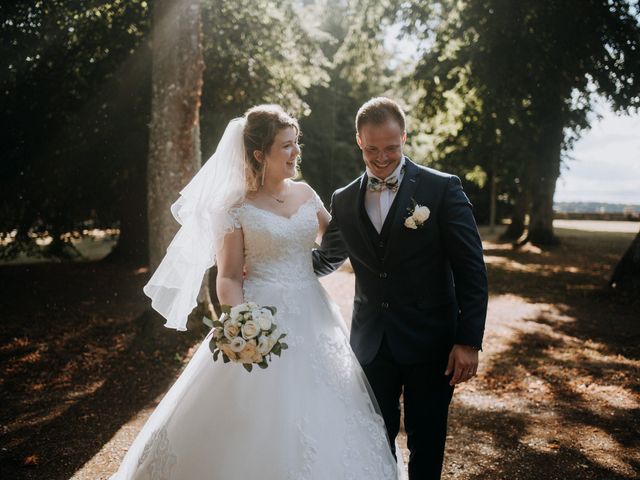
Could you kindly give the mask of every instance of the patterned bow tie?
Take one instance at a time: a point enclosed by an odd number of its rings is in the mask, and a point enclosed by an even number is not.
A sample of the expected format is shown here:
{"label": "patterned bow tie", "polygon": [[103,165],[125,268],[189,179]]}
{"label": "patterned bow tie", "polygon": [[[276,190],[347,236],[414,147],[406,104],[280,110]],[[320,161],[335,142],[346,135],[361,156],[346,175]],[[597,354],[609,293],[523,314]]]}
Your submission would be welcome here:
{"label": "patterned bow tie", "polygon": [[384,181],[383,181],[374,177],[369,177],[368,180],[367,187],[369,191],[378,192],[387,189],[392,192],[396,192],[399,186],[398,177],[396,175],[389,177]]}

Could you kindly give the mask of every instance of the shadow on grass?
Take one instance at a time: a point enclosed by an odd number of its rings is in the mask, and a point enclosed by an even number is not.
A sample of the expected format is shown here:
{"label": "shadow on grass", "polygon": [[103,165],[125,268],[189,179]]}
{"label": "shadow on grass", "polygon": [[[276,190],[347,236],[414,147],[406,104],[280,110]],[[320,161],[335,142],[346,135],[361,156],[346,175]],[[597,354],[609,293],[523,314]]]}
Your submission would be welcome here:
{"label": "shadow on grass", "polygon": [[[625,241],[593,253],[593,238],[586,244],[579,239],[568,239],[561,247],[545,252],[522,252],[497,243],[487,250],[490,287],[493,295],[510,295],[527,304],[536,304],[539,313],[531,318],[509,318],[509,312],[503,312],[502,329],[508,331],[499,350],[491,356],[480,389],[493,403],[492,408],[474,401],[474,392],[466,393],[454,408],[453,424],[476,438],[478,451],[490,452],[474,466],[473,458],[468,460],[466,479],[569,479],[599,480],[639,478],[640,472],[640,367],[640,329],[638,300],[613,294],[604,288],[604,282],[612,267],[617,250],[624,250]],[[606,236],[599,236],[595,242],[606,242]],[[472,444],[466,452],[473,453]],[[504,407],[493,407],[504,402]]]}
{"label": "shadow on grass", "polygon": [[0,277],[7,288],[2,291],[0,302],[3,311],[0,354],[2,377],[0,419],[2,423],[0,461],[0,477],[8,479],[67,479],[98,452],[105,443],[133,416],[167,390],[182,367],[181,359],[199,338],[193,334],[180,334],[164,328],[162,319],[154,311],[145,311],[146,299],[140,292],[147,276],[119,267],[97,263],[93,264],[49,264],[0,268]]}

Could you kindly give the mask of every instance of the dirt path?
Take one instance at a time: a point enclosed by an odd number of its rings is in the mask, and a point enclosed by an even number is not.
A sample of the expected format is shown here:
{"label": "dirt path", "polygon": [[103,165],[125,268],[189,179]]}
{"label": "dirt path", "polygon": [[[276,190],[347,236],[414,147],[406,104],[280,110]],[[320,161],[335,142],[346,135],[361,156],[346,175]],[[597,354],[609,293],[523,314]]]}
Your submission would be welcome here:
{"label": "dirt path", "polygon": [[[485,346],[478,377],[455,390],[443,478],[459,480],[484,479],[524,480],[583,479],[588,480],[631,479],[640,477],[640,304],[632,299],[616,296],[601,290],[617,258],[626,248],[634,234],[560,230],[564,245],[547,253],[533,248],[515,250],[508,244],[485,241],[485,255],[489,271],[491,291]],[[138,292],[147,274],[88,264],[74,270],[51,266],[25,272],[16,267],[0,268],[0,279],[19,286],[38,278],[36,298],[20,287],[2,292],[0,307],[9,313],[2,319],[0,418],[0,478],[105,479],[113,472],[142,424],[190,354],[198,337],[181,337],[180,343],[153,328],[144,311],[144,298]],[[353,291],[353,276],[346,271],[322,280],[348,319]],[[151,349],[147,338],[154,335]]]}

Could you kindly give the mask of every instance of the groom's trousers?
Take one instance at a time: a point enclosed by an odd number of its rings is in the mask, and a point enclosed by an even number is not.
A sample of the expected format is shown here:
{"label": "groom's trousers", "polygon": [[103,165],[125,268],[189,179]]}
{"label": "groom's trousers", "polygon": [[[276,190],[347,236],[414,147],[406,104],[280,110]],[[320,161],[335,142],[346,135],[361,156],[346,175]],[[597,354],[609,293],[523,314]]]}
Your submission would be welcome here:
{"label": "groom's trousers", "polygon": [[408,365],[398,364],[395,360],[385,338],[383,338],[379,351],[371,362],[362,366],[372,388],[384,419],[392,449],[395,451],[395,439],[399,431],[400,423],[400,397],[403,393],[404,407],[404,424],[407,435],[407,441],[410,452],[409,471],[410,480],[440,480],[443,462],[447,428],[448,409],[454,389],[449,383],[451,376],[444,376],[449,352],[441,352],[435,355],[432,361]]}

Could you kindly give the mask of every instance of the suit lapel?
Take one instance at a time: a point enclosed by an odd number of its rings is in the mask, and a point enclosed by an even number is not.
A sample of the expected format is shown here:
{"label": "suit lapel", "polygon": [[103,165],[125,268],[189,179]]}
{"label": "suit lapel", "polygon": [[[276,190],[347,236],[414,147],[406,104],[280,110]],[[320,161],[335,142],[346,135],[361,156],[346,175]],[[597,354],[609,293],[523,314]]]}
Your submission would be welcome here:
{"label": "suit lapel", "polygon": [[387,218],[386,221],[392,221],[391,225],[386,250],[384,256],[385,262],[393,250],[396,240],[399,235],[399,229],[404,228],[404,221],[408,214],[407,208],[412,206],[411,200],[414,195],[419,182],[418,176],[419,172],[419,168],[405,156],[405,161],[406,167],[405,174],[391,208],[394,213],[392,218]]}

